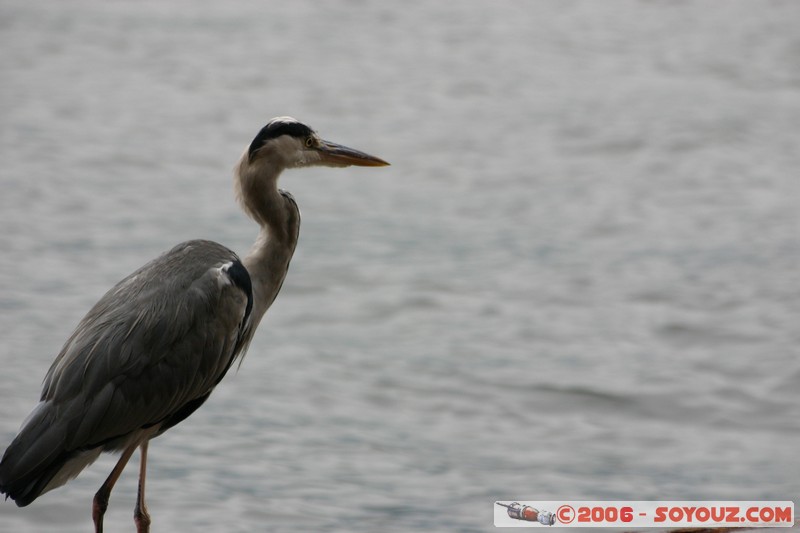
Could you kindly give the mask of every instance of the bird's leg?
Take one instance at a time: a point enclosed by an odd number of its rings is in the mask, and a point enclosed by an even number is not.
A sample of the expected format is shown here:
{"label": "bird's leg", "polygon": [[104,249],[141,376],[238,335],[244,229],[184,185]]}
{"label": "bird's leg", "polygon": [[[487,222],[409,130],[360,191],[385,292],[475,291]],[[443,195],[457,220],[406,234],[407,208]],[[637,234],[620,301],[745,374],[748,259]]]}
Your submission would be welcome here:
{"label": "bird's leg", "polygon": [[93,500],[92,515],[95,528],[95,533],[103,533],[103,517],[106,511],[111,491],[117,481],[138,444],[133,444],[125,449],[116,465],[106,480],[95,495]]}
{"label": "bird's leg", "polygon": [[148,533],[151,520],[144,499],[145,490],[146,470],[147,454],[149,438],[140,445],[140,468],[138,489],[136,506],[134,513],[134,519],[137,529],[137,533]]}

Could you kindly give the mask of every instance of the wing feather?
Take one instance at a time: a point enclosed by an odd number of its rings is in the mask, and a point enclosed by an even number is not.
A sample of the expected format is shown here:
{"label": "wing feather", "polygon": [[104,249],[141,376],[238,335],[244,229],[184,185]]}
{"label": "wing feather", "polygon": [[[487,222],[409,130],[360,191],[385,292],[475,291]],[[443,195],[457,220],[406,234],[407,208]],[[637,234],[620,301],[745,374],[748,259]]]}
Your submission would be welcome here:
{"label": "wing feather", "polygon": [[187,416],[205,400],[239,354],[247,325],[246,317],[252,304],[252,292],[248,282],[243,284],[226,275],[226,268],[241,264],[236,254],[221,245],[208,241],[190,241],[177,246],[124,279],[104,295],[82,320],[59,354],[45,377],[41,399],[4,455],[0,468],[4,491],[26,504],[56,485],[47,485],[51,479],[64,483],[69,477],[58,471],[73,458],[95,448],[113,450],[125,445],[126,438],[144,428],[160,424],[173,425]]}
{"label": "wing feather", "polygon": [[234,350],[248,302],[248,296],[235,285],[220,281],[220,268],[225,264],[239,259],[230,250],[207,241],[194,241],[177,247],[125,280],[98,303],[79,327],[61,361],[56,362],[50,380],[52,396],[43,398],[57,404],[74,396],[85,407],[80,414],[82,430],[73,435],[73,446],[88,446],[164,420],[188,402],[208,394],[235,355]]}

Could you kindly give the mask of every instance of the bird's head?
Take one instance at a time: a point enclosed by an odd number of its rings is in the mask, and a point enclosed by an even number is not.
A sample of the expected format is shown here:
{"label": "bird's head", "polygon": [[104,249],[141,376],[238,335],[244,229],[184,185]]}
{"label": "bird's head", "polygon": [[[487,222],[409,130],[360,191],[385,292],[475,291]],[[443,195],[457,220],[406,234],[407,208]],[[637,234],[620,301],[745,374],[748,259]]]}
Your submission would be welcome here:
{"label": "bird's head", "polygon": [[280,197],[276,186],[278,177],[284,169],[314,166],[344,167],[353,165],[358,166],[384,166],[390,164],[381,159],[356,150],[321,139],[315,131],[291,117],[279,117],[271,120],[261,129],[242,156],[234,174],[234,184],[236,197],[247,214],[260,223],[265,223],[273,209],[269,202]]}
{"label": "bird's head", "polygon": [[311,128],[291,117],[278,117],[269,121],[256,135],[243,158],[243,162],[250,166],[266,165],[277,170],[314,166],[344,167],[353,165],[358,166],[383,166],[389,164],[383,160],[370,155],[323,139]]}

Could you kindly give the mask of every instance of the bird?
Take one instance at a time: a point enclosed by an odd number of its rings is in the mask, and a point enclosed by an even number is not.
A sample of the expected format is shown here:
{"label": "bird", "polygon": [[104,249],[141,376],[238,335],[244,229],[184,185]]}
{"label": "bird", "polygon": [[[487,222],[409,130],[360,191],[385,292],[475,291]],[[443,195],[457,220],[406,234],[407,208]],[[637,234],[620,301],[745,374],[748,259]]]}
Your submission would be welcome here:
{"label": "bird", "polygon": [[148,533],[151,519],[144,501],[148,442],[187,418],[204,403],[237,359],[241,362],[259,323],[281,289],[298,240],[301,213],[292,194],[278,188],[278,177],[287,169],[317,166],[388,166],[383,159],[322,139],[315,130],[291,117],[275,117],[260,130],[243,153],[234,170],[234,189],[240,208],[261,227],[256,241],[243,260],[227,247],[209,240],[192,240],[179,244],[127,276],[103,295],[79,323],[47,371],[40,398],[0,460],[0,492],[21,507],[29,505],[41,495],[70,481],[104,452],[122,452],[117,463],[92,500],[92,517],[96,533],[102,533],[104,516],[112,489],[137,447],[140,451],[139,483],[134,519],[138,533]]}

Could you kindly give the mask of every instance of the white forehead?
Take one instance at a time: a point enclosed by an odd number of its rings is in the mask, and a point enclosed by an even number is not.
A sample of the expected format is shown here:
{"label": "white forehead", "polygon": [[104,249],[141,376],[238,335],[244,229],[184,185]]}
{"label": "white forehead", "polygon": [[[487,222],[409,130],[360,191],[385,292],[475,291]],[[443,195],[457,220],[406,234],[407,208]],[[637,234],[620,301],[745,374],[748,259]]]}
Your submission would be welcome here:
{"label": "white forehead", "polygon": [[282,123],[286,124],[301,123],[293,117],[289,116],[282,116],[280,117],[276,117],[270,120],[268,124],[273,124]]}

